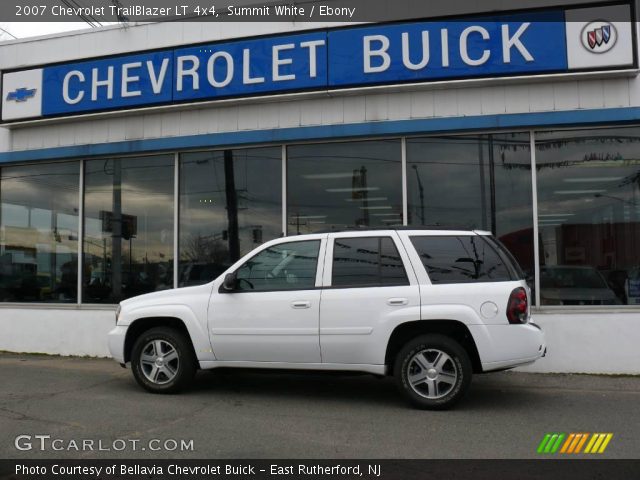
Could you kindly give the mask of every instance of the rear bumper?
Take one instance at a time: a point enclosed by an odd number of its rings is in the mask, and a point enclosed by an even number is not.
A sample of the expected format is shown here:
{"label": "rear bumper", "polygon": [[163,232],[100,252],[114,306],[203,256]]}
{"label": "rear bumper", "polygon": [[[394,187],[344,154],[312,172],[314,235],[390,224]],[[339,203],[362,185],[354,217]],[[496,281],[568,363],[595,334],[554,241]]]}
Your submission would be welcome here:
{"label": "rear bumper", "polygon": [[469,328],[474,337],[482,365],[483,371],[488,371],[504,369],[532,363],[546,354],[547,348],[544,333],[537,324],[512,325],[474,325]]}

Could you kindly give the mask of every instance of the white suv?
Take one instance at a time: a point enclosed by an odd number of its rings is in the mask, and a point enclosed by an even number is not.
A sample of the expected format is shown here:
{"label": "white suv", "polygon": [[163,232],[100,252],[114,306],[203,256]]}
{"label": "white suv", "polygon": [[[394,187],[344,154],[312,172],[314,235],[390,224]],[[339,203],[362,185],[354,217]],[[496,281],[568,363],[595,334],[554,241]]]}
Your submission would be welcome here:
{"label": "white suv", "polygon": [[476,231],[388,229],[303,235],[269,241],[242,258],[217,279],[205,285],[153,293],[122,301],[117,313],[116,326],[109,334],[110,352],[124,366],[129,361],[138,384],[155,393],[177,392],[191,381],[196,370],[224,367],[355,371],[394,376],[401,391],[417,408],[448,408],[461,398],[469,386],[472,373],[502,370],[533,362],[546,353],[543,331],[530,320],[529,307],[530,291],[514,258],[489,233]]}

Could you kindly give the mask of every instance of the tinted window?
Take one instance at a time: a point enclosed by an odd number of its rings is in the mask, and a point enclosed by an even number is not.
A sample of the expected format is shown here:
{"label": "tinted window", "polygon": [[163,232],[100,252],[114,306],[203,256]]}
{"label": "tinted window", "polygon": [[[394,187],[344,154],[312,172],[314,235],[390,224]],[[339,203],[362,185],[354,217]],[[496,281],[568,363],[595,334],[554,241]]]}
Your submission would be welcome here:
{"label": "tinted window", "polygon": [[511,280],[511,276],[505,264],[495,251],[481,236],[418,236],[410,238],[426,269],[433,284],[480,282],[505,281]]}
{"label": "tinted window", "polygon": [[397,249],[392,239],[388,237],[365,237],[361,238],[336,239],[334,244],[332,278],[332,286],[378,286],[405,285],[409,283],[403,264]]}
{"label": "tinted window", "polygon": [[253,257],[237,270],[238,289],[245,291],[267,291],[309,289],[314,288],[316,276],[320,240],[293,242],[275,245],[264,250]]}

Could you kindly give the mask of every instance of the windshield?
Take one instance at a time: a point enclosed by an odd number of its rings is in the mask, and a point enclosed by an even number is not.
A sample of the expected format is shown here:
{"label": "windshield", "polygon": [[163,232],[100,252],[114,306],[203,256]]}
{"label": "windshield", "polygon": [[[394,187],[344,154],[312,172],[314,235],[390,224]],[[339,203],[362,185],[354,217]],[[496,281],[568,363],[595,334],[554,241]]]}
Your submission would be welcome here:
{"label": "windshield", "polygon": [[543,267],[541,270],[541,288],[596,288],[600,289],[604,288],[608,288],[604,279],[596,269],[589,268],[569,267]]}

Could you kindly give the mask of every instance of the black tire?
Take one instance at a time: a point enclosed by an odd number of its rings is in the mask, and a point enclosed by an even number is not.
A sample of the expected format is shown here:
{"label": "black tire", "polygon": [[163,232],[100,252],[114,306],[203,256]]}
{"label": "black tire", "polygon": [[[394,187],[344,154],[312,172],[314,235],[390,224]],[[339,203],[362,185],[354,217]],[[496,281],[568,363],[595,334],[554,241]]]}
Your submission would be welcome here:
{"label": "black tire", "polygon": [[[422,409],[440,410],[449,408],[456,404],[466,393],[471,382],[472,370],[472,365],[468,355],[464,348],[454,340],[444,335],[431,334],[420,336],[408,342],[398,353],[394,365],[394,376],[399,389],[414,407]],[[415,385],[411,385],[409,378],[410,372]],[[444,362],[439,366],[440,372],[435,368],[440,362]],[[438,352],[445,354],[438,357]],[[425,378],[422,380],[423,373]]]}
{"label": "black tire", "polygon": [[[133,347],[131,357],[131,366],[134,377],[140,386],[152,393],[176,393],[188,387],[192,381],[196,371],[196,360],[190,340],[184,333],[173,328],[165,327],[156,327],[142,333],[136,340]],[[173,359],[163,364],[160,368],[150,363],[152,348],[155,355],[156,345],[160,345],[160,356],[164,359],[163,354]],[[170,346],[176,354],[174,360]],[[143,352],[147,360],[143,360]],[[155,374],[152,365],[156,367]],[[157,377],[155,382],[151,377]]]}

